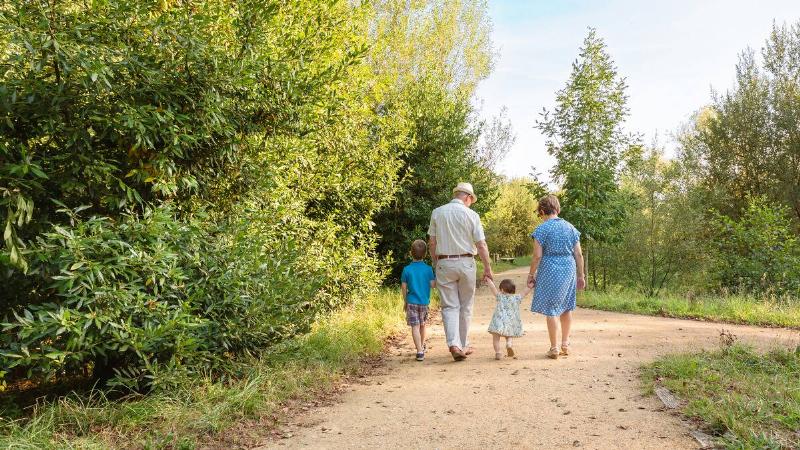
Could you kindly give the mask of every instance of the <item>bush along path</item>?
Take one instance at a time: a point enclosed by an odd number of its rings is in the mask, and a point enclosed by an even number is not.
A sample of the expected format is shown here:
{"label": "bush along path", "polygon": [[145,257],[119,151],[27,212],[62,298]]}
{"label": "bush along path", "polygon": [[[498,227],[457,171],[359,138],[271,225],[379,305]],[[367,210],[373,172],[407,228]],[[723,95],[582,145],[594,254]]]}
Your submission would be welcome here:
{"label": "bush along path", "polygon": [[359,372],[365,367],[364,359],[379,356],[388,338],[402,328],[403,315],[399,307],[399,296],[394,292],[384,291],[368,296],[316,322],[309,333],[285,342],[258,359],[236,361],[239,374],[233,379],[215,380],[207,378],[182,381],[177,389],[118,400],[108,399],[100,390],[88,395],[72,394],[51,403],[40,403],[31,415],[21,411],[17,405],[0,396],[0,448],[38,449],[179,448],[249,448],[262,442],[265,434],[270,432],[274,420],[299,403],[320,400],[345,377]]}
{"label": "bush along path", "polygon": [[[476,299],[471,337],[477,352],[464,363],[454,363],[447,352],[441,326],[435,324],[429,344],[430,352],[423,363],[415,362],[410,344],[400,347],[390,359],[386,374],[369,378],[362,384],[350,386],[337,404],[321,407],[283,425],[283,439],[265,441],[262,447],[311,448],[575,448],[697,448],[698,444],[690,435],[691,426],[678,415],[667,410],[640,378],[640,367],[668,354],[719,348],[720,332],[723,327],[742,341],[763,349],[798,340],[797,330],[771,329],[632,315],[582,309],[577,311],[572,342],[574,355],[554,361],[543,357],[547,347],[544,319],[533,315],[522,304],[526,335],[514,342],[519,359],[494,360],[490,336],[485,330],[494,307],[494,299],[482,288]],[[520,268],[502,274],[522,284],[527,269]]]}

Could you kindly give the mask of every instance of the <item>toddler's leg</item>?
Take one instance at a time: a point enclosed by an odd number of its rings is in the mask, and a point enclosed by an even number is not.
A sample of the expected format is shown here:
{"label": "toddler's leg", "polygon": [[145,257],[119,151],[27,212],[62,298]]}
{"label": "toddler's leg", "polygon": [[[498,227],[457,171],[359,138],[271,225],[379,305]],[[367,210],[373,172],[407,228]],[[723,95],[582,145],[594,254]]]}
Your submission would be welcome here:
{"label": "toddler's leg", "polygon": [[412,337],[416,348],[416,352],[421,354],[422,350],[422,343],[420,329],[421,325],[413,325],[412,327],[411,325],[412,333]]}
{"label": "toddler's leg", "polygon": [[493,346],[495,353],[495,359],[499,361],[502,357],[502,355],[500,351],[501,347],[500,346],[500,335],[493,333],[492,332],[493,342]]}
{"label": "toddler's leg", "polygon": [[512,346],[512,338],[508,337],[506,337],[506,348],[507,356],[511,357],[515,359],[515,353]]}

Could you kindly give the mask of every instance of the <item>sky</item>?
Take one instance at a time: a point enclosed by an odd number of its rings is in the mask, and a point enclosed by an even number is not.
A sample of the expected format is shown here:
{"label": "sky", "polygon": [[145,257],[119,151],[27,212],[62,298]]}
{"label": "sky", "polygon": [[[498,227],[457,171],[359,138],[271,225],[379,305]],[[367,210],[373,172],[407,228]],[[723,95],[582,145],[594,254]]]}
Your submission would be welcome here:
{"label": "sky", "polygon": [[653,1],[631,0],[488,0],[493,27],[493,44],[497,52],[494,72],[478,86],[479,107],[484,118],[494,117],[505,105],[517,139],[507,157],[498,166],[499,172],[511,177],[527,176],[536,171],[546,176],[554,161],[546,152],[543,136],[533,127],[543,108],[552,109],[556,91],[565,86],[580,46],[590,27],[594,27],[606,43],[608,51],[628,85],[630,115],[625,126],[626,131],[641,133],[644,142],[649,144],[656,138],[670,156],[674,150],[673,134],[697,110],[710,102],[712,88],[722,93],[733,86],[738,55],[748,47],[759,51],[769,35],[773,22],[790,24],[800,20],[800,0],[665,0]]}

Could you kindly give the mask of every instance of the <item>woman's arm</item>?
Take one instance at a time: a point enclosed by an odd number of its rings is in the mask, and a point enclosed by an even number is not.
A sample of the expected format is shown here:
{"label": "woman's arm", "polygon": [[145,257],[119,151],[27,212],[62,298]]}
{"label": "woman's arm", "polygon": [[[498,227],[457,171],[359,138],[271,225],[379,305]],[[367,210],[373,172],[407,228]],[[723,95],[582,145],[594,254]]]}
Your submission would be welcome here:
{"label": "woman's arm", "polygon": [[584,270],[584,262],[580,242],[577,242],[573,249],[573,254],[575,261],[576,265],[577,277],[577,289],[581,290],[585,288],[586,284]]}
{"label": "woman's arm", "polygon": [[542,257],[543,253],[542,247],[538,241],[534,239],[534,246],[529,273],[527,280],[527,285],[529,289],[535,287],[535,281],[536,273]]}

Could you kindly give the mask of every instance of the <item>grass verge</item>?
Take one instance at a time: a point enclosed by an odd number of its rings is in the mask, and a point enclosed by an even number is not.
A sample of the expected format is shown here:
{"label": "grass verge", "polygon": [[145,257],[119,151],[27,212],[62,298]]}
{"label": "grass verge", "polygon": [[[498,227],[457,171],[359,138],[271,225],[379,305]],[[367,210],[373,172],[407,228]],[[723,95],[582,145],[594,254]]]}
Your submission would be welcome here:
{"label": "grass verge", "polygon": [[[516,257],[513,262],[500,261],[492,263],[492,269],[495,274],[497,274],[504,271],[522,267],[530,266],[531,260],[531,255]],[[476,259],[477,265],[477,270],[476,272],[479,277],[482,273],[483,269],[483,265],[480,259]]]}
{"label": "grass verge", "polygon": [[618,292],[608,292],[586,291],[578,297],[578,306],[611,311],[680,318],[697,319],[742,324],[796,328],[800,328],[800,302],[793,304],[774,302],[739,296],[717,297],[698,297],[691,299],[681,296],[648,297],[638,293],[626,291]]}
{"label": "grass verge", "polygon": [[318,322],[309,334],[287,342],[260,359],[242,362],[242,367],[248,367],[240,378],[224,382],[207,379],[189,381],[181,390],[131,398],[121,401],[110,401],[101,392],[95,391],[88,395],[72,395],[37,407],[25,420],[0,419],[0,448],[17,449],[94,448],[169,448],[190,449],[214,440],[237,423],[272,416],[287,400],[310,398],[320,394],[343,376],[358,369],[363,357],[379,354],[387,337],[401,329],[404,316],[400,305],[401,301],[395,292],[383,291],[357,304],[337,312]]}
{"label": "grass verge", "polygon": [[793,349],[778,349],[762,354],[749,347],[735,344],[719,351],[665,356],[644,369],[644,376],[648,386],[662,385],[688,401],[682,408],[682,413],[693,419],[702,421],[707,431],[717,438],[719,445],[733,449],[757,448],[762,449],[800,448],[800,347]]}

